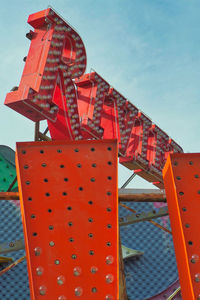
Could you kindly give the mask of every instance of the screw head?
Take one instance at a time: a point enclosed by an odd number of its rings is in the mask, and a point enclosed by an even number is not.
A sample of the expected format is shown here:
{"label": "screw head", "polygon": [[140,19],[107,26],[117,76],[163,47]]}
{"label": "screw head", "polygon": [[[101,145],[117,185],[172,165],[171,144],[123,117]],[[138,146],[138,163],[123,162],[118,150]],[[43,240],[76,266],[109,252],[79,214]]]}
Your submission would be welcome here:
{"label": "screw head", "polygon": [[65,281],[65,277],[62,275],[61,275],[57,277],[57,281],[58,285],[63,285]]}
{"label": "screw head", "polygon": [[53,262],[57,265],[61,264],[59,263],[61,262],[57,259]]}
{"label": "screw head", "polygon": [[83,293],[83,289],[80,287],[76,287],[74,291],[75,291],[75,296],[81,296]]}
{"label": "screw head", "polygon": [[44,270],[42,267],[37,267],[36,269],[36,273],[39,277],[40,276],[43,274]]}
{"label": "screw head", "polygon": [[46,295],[47,289],[47,287],[43,285],[39,287],[39,291],[40,295]]}

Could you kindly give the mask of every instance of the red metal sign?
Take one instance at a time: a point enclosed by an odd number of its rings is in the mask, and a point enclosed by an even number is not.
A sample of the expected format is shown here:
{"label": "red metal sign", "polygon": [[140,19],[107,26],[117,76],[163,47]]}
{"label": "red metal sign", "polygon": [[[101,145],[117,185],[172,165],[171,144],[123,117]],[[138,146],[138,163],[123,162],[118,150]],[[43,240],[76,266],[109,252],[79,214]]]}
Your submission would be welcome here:
{"label": "red metal sign", "polygon": [[110,139],[118,139],[120,163],[132,170],[142,169],[138,174],[163,189],[162,169],[169,153],[182,152],[182,148],[171,139],[157,125],[153,124],[151,120],[115,89],[98,74],[94,72],[84,75],[86,67],[86,53],[84,45],[78,33],[57,14],[49,8],[43,11],[30,15],[27,22],[34,28],[34,32],[30,31],[28,36],[31,40],[31,44],[18,90],[7,94],[5,104],[32,120],[36,121],[47,119],[50,133],[53,140]]}
{"label": "red metal sign", "polygon": [[169,156],[166,164],[163,170],[163,174],[167,199],[174,244],[178,269],[182,295],[183,300],[196,300],[200,299],[200,267],[199,236],[200,220],[199,216],[200,210],[200,186],[199,182],[200,174],[200,153],[189,153],[183,154],[177,153]]}
{"label": "red metal sign", "polygon": [[96,141],[62,141],[17,143],[17,172],[20,194],[21,208],[29,276],[31,299],[49,299],[68,300],[83,299],[92,300],[96,299],[119,300],[119,251],[117,178],[117,145],[116,140]]}

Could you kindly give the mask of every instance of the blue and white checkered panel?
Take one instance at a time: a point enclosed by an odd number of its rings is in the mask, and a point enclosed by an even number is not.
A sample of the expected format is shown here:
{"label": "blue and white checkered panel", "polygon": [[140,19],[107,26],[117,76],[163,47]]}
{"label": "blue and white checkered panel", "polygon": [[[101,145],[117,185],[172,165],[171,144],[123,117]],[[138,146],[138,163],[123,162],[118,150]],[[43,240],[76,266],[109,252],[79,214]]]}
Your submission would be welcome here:
{"label": "blue and white checkered panel", "polygon": [[[27,269],[26,262],[27,261],[23,261],[16,266],[5,273],[0,277],[0,300],[30,300],[29,286]],[[0,202],[0,243],[9,242],[24,238],[23,237],[23,230],[21,221],[21,217],[20,208],[15,204],[11,201],[4,201],[4,200]],[[0,254],[3,256],[13,257],[13,261],[25,255],[25,250],[20,250],[18,251],[12,252],[5,254]],[[4,264],[0,266],[0,270],[7,266],[7,264]]]}
{"label": "blue and white checkered panel", "polygon": [[[158,293],[166,288],[178,278],[176,262],[173,244],[172,236],[168,233],[148,222],[144,221],[139,223],[121,227],[120,230],[122,244],[130,248],[136,249],[144,252],[144,255],[137,258],[136,259],[132,258],[125,261],[125,267],[126,281],[128,296],[131,300],[143,300]],[[139,212],[144,211],[148,211],[159,206],[159,204],[147,203],[125,203],[130,207]],[[160,218],[154,220],[170,230],[170,226],[169,217],[164,217]],[[124,216],[131,213],[131,212],[120,206],[119,212],[120,216]]]}

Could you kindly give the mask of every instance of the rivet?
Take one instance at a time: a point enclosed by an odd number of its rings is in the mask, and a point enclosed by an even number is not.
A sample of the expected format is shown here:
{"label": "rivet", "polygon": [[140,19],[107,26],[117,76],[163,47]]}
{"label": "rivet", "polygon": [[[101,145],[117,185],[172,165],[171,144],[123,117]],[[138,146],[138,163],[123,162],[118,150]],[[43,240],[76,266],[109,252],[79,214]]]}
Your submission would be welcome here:
{"label": "rivet", "polygon": [[92,293],[96,293],[97,292],[97,288],[95,287],[94,286],[91,290]]}
{"label": "rivet", "polygon": [[83,293],[83,289],[80,287],[76,287],[74,291],[75,291],[75,296],[81,296]]}
{"label": "rivet", "polygon": [[97,273],[98,269],[96,266],[92,266],[90,270],[92,274],[93,274]]}
{"label": "rivet", "polygon": [[106,295],[105,300],[113,300],[114,299],[112,295]]}
{"label": "rivet", "polygon": [[39,277],[40,276],[43,274],[44,270],[42,267],[37,267],[36,269],[36,273]]}
{"label": "rivet", "polygon": [[108,255],[106,258],[106,264],[110,264],[108,265],[113,264],[114,260],[114,257],[112,255]]}
{"label": "rivet", "polygon": [[40,295],[45,295],[47,291],[47,290],[46,286],[40,286],[39,291]]}
{"label": "rivet", "polygon": [[80,276],[81,272],[82,272],[81,268],[77,266],[77,267],[74,268],[73,271],[74,276]]}
{"label": "rivet", "polygon": [[40,256],[40,255],[42,251],[43,250],[39,247],[36,247],[34,250],[35,256]]}
{"label": "rivet", "polygon": [[74,254],[70,257],[72,257],[72,259],[76,259],[78,257]]}
{"label": "rivet", "polygon": [[106,283],[112,283],[114,280],[114,276],[111,274],[107,274],[106,277]]}
{"label": "rivet", "polygon": [[196,263],[199,261],[199,256],[197,254],[193,254],[191,258],[191,263],[195,264]]}
{"label": "rivet", "polygon": [[67,300],[67,298],[63,295],[62,295],[58,297],[58,300]]}
{"label": "rivet", "polygon": [[198,273],[196,274],[195,275],[195,282],[199,283],[200,281],[200,274]]}
{"label": "rivet", "polygon": [[57,259],[53,262],[57,265],[61,264],[59,263],[61,262]]}
{"label": "rivet", "polygon": [[55,245],[56,244],[52,241],[50,241],[49,244],[51,247]]}
{"label": "rivet", "polygon": [[63,285],[65,281],[65,277],[62,275],[61,275],[57,277],[57,281],[58,285]]}

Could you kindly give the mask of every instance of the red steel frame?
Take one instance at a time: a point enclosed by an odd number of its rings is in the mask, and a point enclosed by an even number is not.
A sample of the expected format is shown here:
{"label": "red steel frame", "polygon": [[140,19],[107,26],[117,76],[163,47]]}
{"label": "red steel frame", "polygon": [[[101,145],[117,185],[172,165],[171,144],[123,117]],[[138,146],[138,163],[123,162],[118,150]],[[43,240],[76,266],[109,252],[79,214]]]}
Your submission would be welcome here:
{"label": "red steel frame", "polygon": [[39,299],[45,296],[46,299],[56,299],[60,300],[71,299],[103,299],[110,300],[119,299],[119,262],[118,211],[117,178],[117,141],[106,141],[73,141],[37,142],[17,143],[17,174],[19,186],[21,206],[31,294],[31,299]]}
{"label": "red steel frame", "polygon": [[198,153],[192,154],[189,153],[185,154],[173,154],[169,156],[163,171],[164,180],[167,199],[174,243],[175,250],[183,300],[200,300],[200,262],[199,258],[200,254],[199,246],[200,210],[200,186],[199,182],[200,178],[200,154]]}

